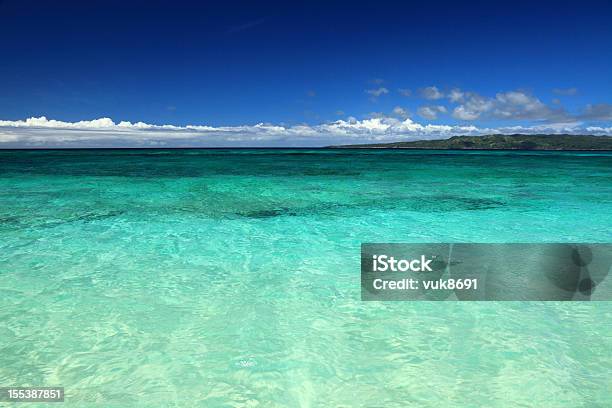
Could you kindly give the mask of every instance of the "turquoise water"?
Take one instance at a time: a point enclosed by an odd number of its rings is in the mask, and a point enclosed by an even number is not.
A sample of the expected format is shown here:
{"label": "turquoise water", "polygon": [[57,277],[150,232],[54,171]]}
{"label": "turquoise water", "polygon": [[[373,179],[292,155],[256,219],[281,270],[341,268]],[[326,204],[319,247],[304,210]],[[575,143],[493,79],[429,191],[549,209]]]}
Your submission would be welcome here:
{"label": "turquoise water", "polygon": [[311,150],[111,150],[107,151],[0,151],[0,385],[65,386],[67,406],[98,407],[168,406],[362,407],[611,407],[610,374],[612,370],[612,311],[608,302],[557,303],[547,302],[360,302],[360,242],[612,242],[612,154]]}

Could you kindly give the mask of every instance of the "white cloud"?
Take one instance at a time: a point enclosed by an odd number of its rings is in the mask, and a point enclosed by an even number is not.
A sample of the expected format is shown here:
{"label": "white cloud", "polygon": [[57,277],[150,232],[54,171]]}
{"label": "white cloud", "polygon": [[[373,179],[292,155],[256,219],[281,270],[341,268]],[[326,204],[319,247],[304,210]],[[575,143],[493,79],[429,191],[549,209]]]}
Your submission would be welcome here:
{"label": "white cloud", "polygon": [[588,127],[587,126],[586,131],[592,134],[601,134],[612,135],[612,127],[598,127],[594,126],[592,127]]}
{"label": "white cloud", "polygon": [[459,106],[453,109],[453,111],[452,116],[457,119],[467,121],[475,120],[479,118],[480,114],[480,112],[475,111],[471,110],[464,106]]}
{"label": "white cloud", "polygon": [[571,96],[576,95],[578,91],[577,88],[573,87],[569,88],[554,88],[553,91],[556,94],[560,95]]}
{"label": "white cloud", "polygon": [[552,108],[545,104],[536,97],[523,91],[510,91],[497,93],[494,98],[486,97],[473,92],[465,92],[458,89],[453,89],[448,96],[450,101],[459,104],[453,110],[452,116],[460,120],[471,121],[482,118],[488,119],[527,120],[558,122],[567,122],[573,120],[571,116],[561,107]]}
{"label": "white cloud", "polygon": [[384,94],[388,94],[389,92],[389,90],[387,88],[383,87],[378,87],[380,88],[366,90],[365,92],[372,96],[373,97],[378,97]]}
{"label": "white cloud", "polygon": [[393,114],[400,117],[405,119],[409,117],[409,114],[407,110],[399,106],[397,106],[392,110]]}
{"label": "white cloud", "polygon": [[412,91],[409,89],[405,88],[401,88],[397,90],[400,95],[405,96],[407,97],[412,95]]}
{"label": "white cloud", "polygon": [[583,119],[592,120],[612,120],[612,104],[600,103],[602,104],[591,104],[587,105],[583,112],[579,117]]}
{"label": "white cloud", "polygon": [[90,121],[66,122],[40,117],[17,121],[0,121],[0,147],[80,147],[169,146],[319,146],[333,144],[444,138],[456,135],[475,135],[497,133],[575,133],[612,134],[612,128],[599,127],[581,128],[579,122],[560,124],[545,124],[529,127],[518,126],[497,128],[480,128],[470,124],[466,126],[421,124],[409,119],[378,117],[360,120],[353,118],[315,125],[303,125],[285,126],[260,123],[255,125],[233,126],[217,126],[195,125],[182,126],[168,125],[156,125],[139,122],[134,123],[125,121],[116,123],[107,117]]}
{"label": "white cloud", "polygon": [[417,112],[420,116],[426,119],[433,120],[437,119],[438,114],[441,113],[446,113],[447,111],[446,107],[445,107],[441,105],[437,105],[435,106],[423,106],[418,109]]}
{"label": "white cloud", "polygon": [[427,99],[431,100],[435,100],[440,99],[444,97],[444,94],[435,86],[431,86],[429,87],[423,88],[421,91],[422,96]]}
{"label": "white cloud", "polygon": [[494,116],[504,119],[508,118],[513,119],[524,119],[547,120],[554,116],[554,111],[547,106],[537,98],[533,96],[520,91],[510,91],[496,94],[495,103],[495,108],[493,112]]}
{"label": "white cloud", "polygon": [[464,97],[464,92],[457,88],[455,88],[450,91],[448,95],[447,95],[449,100],[453,103],[456,103],[462,101]]}
{"label": "white cloud", "polygon": [[474,93],[464,93],[462,96],[463,103],[460,105],[454,108],[452,115],[454,118],[462,120],[476,120],[484,113],[490,111],[494,105],[493,101],[488,98],[483,97]]}

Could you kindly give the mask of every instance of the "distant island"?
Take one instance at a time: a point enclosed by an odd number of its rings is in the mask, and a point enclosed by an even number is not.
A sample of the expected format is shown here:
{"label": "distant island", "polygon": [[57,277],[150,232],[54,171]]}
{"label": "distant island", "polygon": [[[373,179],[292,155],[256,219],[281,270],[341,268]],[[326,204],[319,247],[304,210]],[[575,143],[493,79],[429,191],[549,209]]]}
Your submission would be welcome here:
{"label": "distant island", "polygon": [[538,134],[534,135],[516,134],[509,135],[497,134],[478,136],[454,136],[448,139],[424,140],[401,142],[332,146],[328,148],[385,148],[408,149],[438,149],[443,150],[448,149],[471,150],[595,150],[612,150],[612,137],[608,136],[553,134]]}

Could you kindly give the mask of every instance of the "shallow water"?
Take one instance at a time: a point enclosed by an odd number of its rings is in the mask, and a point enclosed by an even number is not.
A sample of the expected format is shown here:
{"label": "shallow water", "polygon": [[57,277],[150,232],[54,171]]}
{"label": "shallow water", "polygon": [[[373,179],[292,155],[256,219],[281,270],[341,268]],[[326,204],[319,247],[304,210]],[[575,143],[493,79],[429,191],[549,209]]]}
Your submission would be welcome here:
{"label": "shallow water", "polygon": [[147,406],[309,406],[611,407],[610,376],[612,369],[612,311],[608,302],[556,303],[360,302],[360,242],[612,242],[612,153],[461,152],[357,150],[92,150],[88,151],[0,151],[0,385],[65,386],[67,406],[100,407]]}

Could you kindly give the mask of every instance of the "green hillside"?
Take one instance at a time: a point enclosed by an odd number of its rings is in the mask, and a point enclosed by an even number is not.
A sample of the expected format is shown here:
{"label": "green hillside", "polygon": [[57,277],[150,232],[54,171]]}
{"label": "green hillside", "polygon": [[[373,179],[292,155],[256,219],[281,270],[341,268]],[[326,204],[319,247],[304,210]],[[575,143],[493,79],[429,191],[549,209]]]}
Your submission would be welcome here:
{"label": "green hillside", "polygon": [[548,135],[544,134],[532,135],[515,134],[509,135],[494,134],[481,136],[455,136],[448,139],[434,140],[422,140],[407,142],[399,142],[376,144],[369,144],[334,146],[329,146],[336,148],[395,148],[418,149],[480,149],[484,150],[495,149],[530,150],[612,150],[612,137],[608,136],[578,135],[563,134],[559,135]]}

